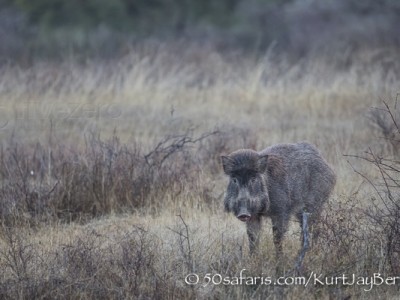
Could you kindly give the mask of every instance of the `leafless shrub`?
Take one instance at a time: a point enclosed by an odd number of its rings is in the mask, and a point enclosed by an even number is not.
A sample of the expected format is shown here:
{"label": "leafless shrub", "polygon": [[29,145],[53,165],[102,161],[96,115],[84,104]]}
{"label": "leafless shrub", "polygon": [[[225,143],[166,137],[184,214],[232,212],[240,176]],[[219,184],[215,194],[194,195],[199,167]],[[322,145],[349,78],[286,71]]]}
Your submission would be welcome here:
{"label": "leafless shrub", "polygon": [[34,244],[28,242],[26,234],[19,232],[17,229],[4,226],[1,227],[0,240],[3,244],[0,250],[0,267],[2,270],[3,277],[0,283],[0,297],[3,299],[25,299],[38,296],[38,291],[43,292],[46,286],[43,286],[38,277],[38,269],[40,269],[44,262],[44,258],[40,256]]}
{"label": "leafless shrub", "polygon": [[33,255],[32,246],[23,241],[23,236],[16,234],[12,228],[3,227],[2,234],[3,240],[6,244],[6,247],[2,249],[1,254],[4,260],[4,267],[10,270],[12,275],[16,280],[21,281],[25,280],[28,276],[30,269],[32,261]]}
{"label": "leafless shrub", "polygon": [[399,178],[400,170],[400,162],[394,159],[386,159],[378,155],[370,149],[362,156],[355,156],[370,165],[374,166],[380,175],[380,179],[376,180],[370,179],[365,175],[357,171],[362,177],[366,179],[376,192],[376,197],[371,197],[371,203],[365,211],[366,217],[367,215],[371,222],[370,230],[378,237],[382,237],[379,240],[383,238],[385,253],[385,264],[388,264],[390,268],[394,273],[400,271],[400,196],[399,192],[400,184]]}
{"label": "leafless shrub", "polygon": [[69,220],[85,220],[92,217],[109,213],[113,211],[120,212],[128,210],[133,211],[147,210],[155,211],[165,203],[161,200],[169,192],[174,200],[184,189],[189,190],[197,184],[198,166],[193,147],[217,132],[210,132],[195,138],[192,132],[188,131],[180,135],[167,136],[146,153],[136,144],[131,145],[121,144],[116,134],[111,139],[104,141],[94,134],[87,137],[84,150],[69,149],[64,145],[55,146],[38,144],[31,148],[13,143],[9,148],[1,150],[0,218],[9,224],[15,224],[16,219],[27,219],[32,222],[55,219]]}
{"label": "leafless shrub", "polygon": [[59,294],[64,294],[68,298],[86,294],[88,298],[104,299],[115,298],[128,298],[134,296],[139,299],[144,298],[151,298],[158,293],[159,289],[153,289],[151,285],[157,279],[153,270],[156,261],[154,240],[150,239],[146,231],[139,227],[135,227],[132,231],[128,232],[110,244],[110,240],[94,230],[88,230],[74,240],[63,245],[55,254],[51,265],[47,271],[51,278],[57,278],[59,283],[57,288]]}
{"label": "leafless shrub", "polygon": [[[351,197],[341,202],[333,201],[329,201],[325,209],[325,213],[321,217],[320,222],[315,225],[314,234],[319,239],[315,239],[315,248],[320,249],[326,263],[325,270],[330,276],[354,272],[355,266],[362,261],[366,261],[368,252],[365,247],[369,239],[368,234],[365,230],[366,220],[361,204]],[[364,273],[367,274],[372,271],[380,263],[375,260],[365,265]],[[338,258],[334,260],[329,259],[333,257]]]}
{"label": "leafless shrub", "polygon": [[179,242],[178,243],[180,251],[181,254],[184,259],[186,266],[186,267],[189,272],[193,272],[195,271],[193,258],[193,249],[190,230],[188,225],[183,218],[181,214],[177,215],[182,223],[182,224],[181,228],[177,229],[178,230],[169,228],[171,231],[177,234]]}
{"label": "leafless shrub", "polygon": [[1,169],[0,173],[1,179],[0,196],[1,194],[0,215],[2,220],[6,222],[12,222],[17,214],[23,211],[31,221],[34,217],[38,221],[45,216],[47,207],[58,183],[57,180],[48,180],[50,177],[45,173],[47,169],[47,164],[50,160],[46,151],[42,146],[38,144],[34,146],[32,152],[23,147],[16,144],[7,150],[1,149],[0,163]]}
{"label": "leafless shrub", "polygon": [[398,157],[400,153],[400,141],[399,137],[400,131],[399,125],[400,109],[397,105],[399,94],[397,95],[394,107],[393,107],[383,100],[382,99],[383,107],[374,107],[370,112],[369,118],[371,126],[377,130],[381,136],[380,137],[386,141],[386,145],[390,146],[390,149],[395,156]]}
{"label": "leafless shrub", "polygon": [[[218,131],[209,132],[201,135],[197,138],[192,137],[192,133],[189,131],[183,134],[167,136],[162,140],[150,151],[144,157],[146,163],[142,166],[141,175],[136,178],[147,178],[143,175],[151,176],[145,182],[141,181],[137,182],[135,186],[142,193],[152,194],[152,198],[156,201],[165,194],[165,191],[170,190],[175,198],[185,191],[192,190],[197,193],[199,189],[196,185],[198,181],[198,176],[203,163],[208,160],[200,160],[197,156],[201,155],[201,143],[207,139],[218,134]],[[199,149],[195,156],[188,151],[198,143]],[[202,195],[204,191],[199,191]]]}
{"label": "leafless shrub", "polygon": [[387,102],[383,101],[384,108],[375,108],[371,115],[371,120],[381,132],[387,144],[391,146],[394,157],[377,153],[370,148],[362,155],[355,155],[351,156],[363,161],[374,168],[378,175],[377,179],[368,176],[355,169],[353,170],[364,178],[372,187],[376,193],[375,197],[371,197],[370,205],[365,210],[365,215],[370,219],[370,230],[378,240],[383,241],[384,245],[384,251],[385,265],[388,265],[392,272],[398,273],[400,269],[400,197],[399,189],[400,187],[400,161],[398,160],[400,136],[400,129],[398,123],[398,116],[397,99],[393,108]]}
{"label": "leafless shrub", "polygon": [[38,245],[27,244],[23,239],[23,235],[18,230],[8,230],[1,235],[7,244],[0,253],[0,263],[3,273],[0,282],[0,295],[2,299],[30,299],[31,297],[47,299],[56,297],[64,299],[78,298],[97,299],[124,299],[128,298],[143,299],[161,299],[165,297],[183,297],[188,294],[183,290],[173,286],[170,275],[156,269],[156,265],[163,254],[157,253],[157,240],[145,230],[139,226],[135,227],[116,239],[111,244],[110,239],[93,230],[88,230],[73,240],[63,244],[58,248],[52,249],[50,253],[37,251]]}

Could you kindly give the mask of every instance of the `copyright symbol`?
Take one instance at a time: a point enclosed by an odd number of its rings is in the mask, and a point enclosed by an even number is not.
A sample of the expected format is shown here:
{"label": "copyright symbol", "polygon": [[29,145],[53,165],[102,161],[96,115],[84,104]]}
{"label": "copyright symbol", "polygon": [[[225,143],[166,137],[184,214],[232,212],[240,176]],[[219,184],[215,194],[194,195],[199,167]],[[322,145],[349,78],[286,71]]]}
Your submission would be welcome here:
{"label": "copyright symbol", "polygon": [[185,278],[185,280],[186,284],[191,285],[196,285],[199,281],[199,276],[197,274],[193,273],[192,274],[188,274]]}

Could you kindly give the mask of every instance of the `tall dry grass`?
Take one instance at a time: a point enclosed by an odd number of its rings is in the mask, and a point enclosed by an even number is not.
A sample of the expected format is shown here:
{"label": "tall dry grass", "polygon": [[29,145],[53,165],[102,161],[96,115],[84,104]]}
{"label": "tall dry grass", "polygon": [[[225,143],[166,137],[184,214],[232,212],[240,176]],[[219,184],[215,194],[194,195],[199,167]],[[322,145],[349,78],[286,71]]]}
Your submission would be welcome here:
{"label": "tall dry grass", "polygon": [[[343,65],[343,52],[334,57],[317,57],[294,62],[268,52],[262,57],[253,58],[221,53],[211,48],[201,49],[188,45],[184,50],[170,45],[158,44],[135,49],[115,64],[93,61],[80,65],[71,60],[59,64],[40,62],[27,69],[10,64],[0,70],[1,201],[0,206],[1,219],[0,264],[3,271],[0,280],[1,298],[158,299],[170,298],[263,299],[285,295],[289,298],[390,298],[398,294],[398,286],[380,285],[366,293],[364,286],[322,285],[277,287],[264,285],[187,285],[183,278],[192,272],[202,277],[209,273],[234,278],[243,268],[251,276],[276,276],[270,225],[266,222],[259,255],[250,258],[244,227],[232,217],[223,214],[221,202],[226,181],[219,165],[219,155],[243,147],[259,149],[275,143],[307,140],[317,145],[337,172],[339,182],[322,218],[320,240],[308,254],[301,275],[314,273],[329,277],[343,274],[395,276],[398,271],[397,243],[387,252],[387,240],[377,222],[368,217],[367,211],[377,194],[362,174],[375,183],[381,179],[379,170],[362,160],[344,155],[360,155],[369,148],[386,157],[394,157],[397,149],[381,137],[383,132],[371,125],[370,106],[379,106],[379,97],[392,102],[398,90],[400,67],[395,49],[377,49],[352,53]],[[290,270],[299,245],[298,225],[294,223],[285,241],[286,270]]]}

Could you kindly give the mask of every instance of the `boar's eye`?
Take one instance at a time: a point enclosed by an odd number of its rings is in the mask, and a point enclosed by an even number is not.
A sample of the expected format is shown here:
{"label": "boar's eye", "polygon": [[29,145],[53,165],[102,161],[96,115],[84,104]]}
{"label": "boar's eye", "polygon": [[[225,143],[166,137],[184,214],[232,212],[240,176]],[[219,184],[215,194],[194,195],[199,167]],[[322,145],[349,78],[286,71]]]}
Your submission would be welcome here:
{"label": "boar's eye", "polygon": [[236,177],[232,177],[231,179],[234,184],[238,185],[239,182],[237,178]]}

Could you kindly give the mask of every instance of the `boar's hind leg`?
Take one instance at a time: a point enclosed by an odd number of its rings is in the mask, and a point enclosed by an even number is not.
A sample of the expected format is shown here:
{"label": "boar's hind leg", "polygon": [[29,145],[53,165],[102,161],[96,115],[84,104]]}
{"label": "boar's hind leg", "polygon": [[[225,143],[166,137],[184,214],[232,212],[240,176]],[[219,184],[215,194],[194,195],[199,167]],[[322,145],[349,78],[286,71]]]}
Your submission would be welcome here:
{"label": "boar's hind leg", "polygon": [[313,210],[306,208],[298,213],[297,212],[296,216],[300,224],[301,230],[302,230],[301,239],[301,244],[303,248],[304,243],[303,224],[304,213],[307,213],[307,224],[308,236],[309,242],[308,240],[309,247],[313,247],[313,246],[317,240],[320,233],[320,217],[322,209],[322,207],[314,206]]}
{"label": "boar's hind leg", "polygon": [[247,224],[247,232],[249,240],[250,255],[251,254],[253,254],[258,247],[259,241],[259,235],[261,227],[261,220],[259,216],[256,216],[248,221]]}
{"label": "boar's hind leg", "polygon": [[301,223],[300,221],[301,227],[301,235],[302,247],[299,253],[298,258],[296,264],[296,269],[298,270],[301,266],[305,256],[306,251],[309,249],[309,219],[310,213],[303,211],[301,217],[302,215]]}

